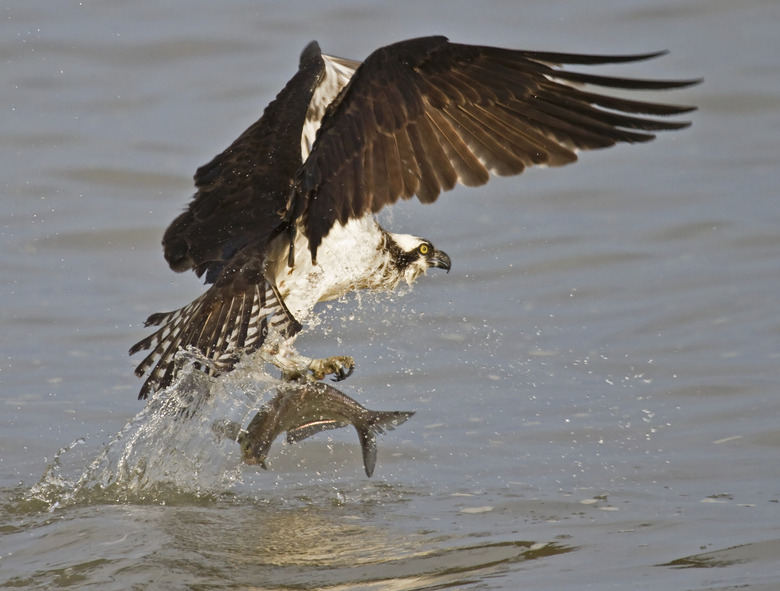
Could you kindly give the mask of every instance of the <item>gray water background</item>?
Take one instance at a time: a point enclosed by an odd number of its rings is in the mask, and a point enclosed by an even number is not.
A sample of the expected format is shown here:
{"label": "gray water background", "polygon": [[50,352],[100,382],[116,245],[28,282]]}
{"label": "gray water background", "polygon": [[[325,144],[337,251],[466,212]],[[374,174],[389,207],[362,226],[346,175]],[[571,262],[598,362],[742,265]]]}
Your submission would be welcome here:
{"label": "gray water background", "polygon": [[[778,133],[780,129],[780,3],[713,0],[395,3],[359,2],[28,2],[7,3],[0,13],[2,72],[0,282],[0,587],[132,589],[442,589],[776,589],[780,578],[780,410],[777,367],[780,356],[780,223]],[[309,355],[352,354],[359,365],[342,390],[372,408],[418,411],[411,421],[380,439],[376,476],[366,480],[354,432],[333,432],[295,446],[274,445],[268,472],[240,467],[230,446],[217,447],[205,433],[188,433],[193,465],[172,464],[181,486],[74,494],[79,477],[110,473],[129,435],[138,436],[132,457],[169,457],[167,424],[143,414],[127,348],[147,333],[140,324],[149,313],[179,307],[203,291],[197,277],[171,274],[161,256],[160,234],[193,193],[191,174],[251,124],[296,69],[299,51],[313,38],[331,54],[360,59],[382,44],[437,32],[460,42],[557,51],[624,53],[671,49],[664,59],[605,71],[643,77],[706,78],[702,86],[651,98],[699,105],[692,128],[643,145],[585,154],[575,166],[494,180],[484,188],[447,193],[435,206],[406,203],[382,215],[388,228],[425,235],[454,259],[451,274],[431,273],[404,296],[352,298],[323,310],[323,322],[297,340],[301,351]],[[227,383],[226,397],[241,391],[241,382]]]}

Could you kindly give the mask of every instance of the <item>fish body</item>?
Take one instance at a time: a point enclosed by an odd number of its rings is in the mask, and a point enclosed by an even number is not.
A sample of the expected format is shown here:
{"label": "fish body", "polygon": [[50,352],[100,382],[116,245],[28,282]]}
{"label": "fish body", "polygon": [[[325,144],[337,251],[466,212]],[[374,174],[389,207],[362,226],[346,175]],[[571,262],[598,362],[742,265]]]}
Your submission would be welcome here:
{"label": "fish body", "polygon": [[368,477],[372,476],[376,462],[376,435],[395,428],[410,418],[415,412],[403,411],[374,411],[364,407],[348,396],[328,384],[312,381],[288,385],[278,388],[277,393],[253,418],[245,430],[239,432],[235,438],[241,447],[244,462],[267,468],[265,463],[272,444],[279,434],[285,431],[288,444],[298,442],[324,430],[340,428],[353,424],[358,434],[361,446],[365,472]]}

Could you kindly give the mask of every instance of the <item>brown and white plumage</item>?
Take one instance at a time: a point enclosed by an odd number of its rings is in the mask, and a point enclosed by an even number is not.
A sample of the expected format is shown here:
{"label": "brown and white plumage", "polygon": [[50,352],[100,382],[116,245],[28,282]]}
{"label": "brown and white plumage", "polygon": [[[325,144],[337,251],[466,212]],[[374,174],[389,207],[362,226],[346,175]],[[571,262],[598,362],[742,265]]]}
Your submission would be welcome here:
{"label": "brown and white plumage", "polygon": [[597,93],[591,87],[631,90],[661,90],[688,86],[696,81],[663,81],[608,77],[560,69],[560,65],[593,65],[639,61],[660,55],[599,56],[521,51],[449,43],[443,36],[403,41],[374,51],[363,63],[322,55],[314,42],[302,52],[299,70],[255,124],[195,175],[197,193],[188,208],[167,229],[163,241],[166,260],[174,271],[193,270],[212,284],[203,296],[176,312],[152,315],[146,323],[162,327],[130,350],[153,349],[135,371],[139,376],[151,369],[140,396],[171,383],[176,351],[194,349],[210,371],[228,371],[242,353],[262,349],[265,359],[285,369],[307,363],[286,349],[316,304],[356,289],[392,289],[401,280],[412,281],[429,267],[449,268],[449,257],[422,239],[383,231],[372,216],[386,205],[415,196],[427,204],[457,184],[480,186],[493,174],[514,175],[533,165],[557,166],[575,161],[577,151],[650,140],[656,131],[679,129],[690,124],[656,118],[684,113],[694,108],[631,100]]}

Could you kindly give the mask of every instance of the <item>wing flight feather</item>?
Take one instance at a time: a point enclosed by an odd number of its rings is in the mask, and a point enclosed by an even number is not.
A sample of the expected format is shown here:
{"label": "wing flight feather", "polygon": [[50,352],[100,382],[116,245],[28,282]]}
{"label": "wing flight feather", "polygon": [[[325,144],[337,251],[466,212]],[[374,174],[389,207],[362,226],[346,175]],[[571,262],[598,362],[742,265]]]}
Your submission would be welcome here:
{"label": "wing flight feather", "polygon": [[683,128],[690,123],[653,119],[642,115],[665,116],[689,112],[692,107],[636,101],[594,92],[585,87],[627,90],[663,90],[688,86],[698,81],[648,80],[588,74],[559,69],[560,64],[592,65],[631,62],[657,57],[661,53],[609,56],[520,51],[449,43],[445,37],[428,37],[400,42],[377,50],[358,68],[348,85],[326,111],[311,152],[298,173],[287,205],[288,219],[301,217],[313,257],[332,226],[379,210],[414,193],[427,204],[457,184],[480,186],[488,181],[490,174],[514,175],[533,165],[559,166],[575,161],[577,151],[604,148],[619,142],[645,142],[655,137],[653,132]]}

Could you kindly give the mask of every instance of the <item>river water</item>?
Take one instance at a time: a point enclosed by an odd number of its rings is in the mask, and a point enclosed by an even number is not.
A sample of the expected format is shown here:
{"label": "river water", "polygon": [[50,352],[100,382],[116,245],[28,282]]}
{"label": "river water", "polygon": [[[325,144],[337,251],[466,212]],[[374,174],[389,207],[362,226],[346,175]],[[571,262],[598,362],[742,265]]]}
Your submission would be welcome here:
{"label": "river water", "polygon": [[[704,0],[398,3],[354,2],[93,3],[26,0],[2,9],[2,166],[0,398],[0,586],[12,588],[183,589],[776,589],[780,574],[780,408],[777,365],[780,360],[780,162],[777,133],[780,128],[780,5],[775,0],[736,2]],[[251,124],[296,69],[299,51],[313,38],[329,53],[359,59],[385,43],[435,32],[463,42],[542,50],[617,53],[671,49],[668,57],[607,71],[661,79],[705,77],[704,85],[648,98],[698,105],[693,127],[646,144],[584,154],[577,165],[494,181],[480,190],[456,190],[432,206],[406,203],[381,215],[388,228],[425,236],[454,259],[452,273],[431,273],[408,292],[380,298],[368,295],[323,307],[321,323],[298,338],[299,350],[310,356],[349,354],[356,358],[357,372],[339,388],[372,409],[417,411],[410,421],[380,438],[376,473],[366,479],[354,430],[329,431],[296,445],[274,444],[267,471],[241,464],[236,444],[216,438],[210,426],[216,417],[243,418],[268,385],[251,366],[213,382],[194,374],[168,399],[142,405],[127,348],[146,334],[141,322],[150,313],[179,307],[203,291],[197,277],[171,274],[161,256],[161,233],[192,195],[191,174]],[[176,409],[192,391],[213,393],[184,421]]]}

